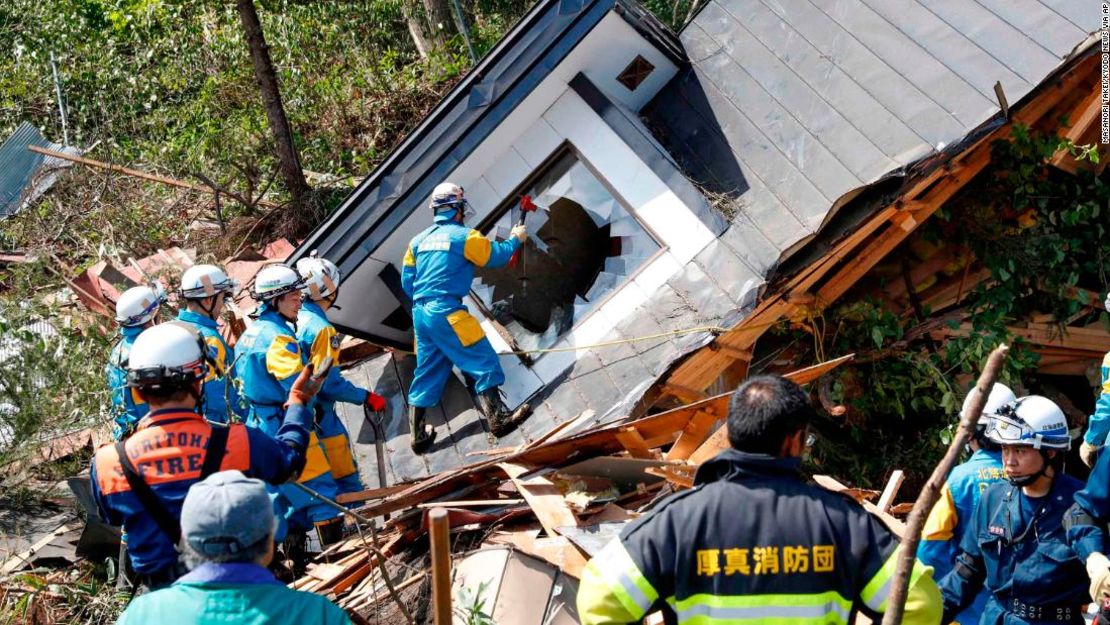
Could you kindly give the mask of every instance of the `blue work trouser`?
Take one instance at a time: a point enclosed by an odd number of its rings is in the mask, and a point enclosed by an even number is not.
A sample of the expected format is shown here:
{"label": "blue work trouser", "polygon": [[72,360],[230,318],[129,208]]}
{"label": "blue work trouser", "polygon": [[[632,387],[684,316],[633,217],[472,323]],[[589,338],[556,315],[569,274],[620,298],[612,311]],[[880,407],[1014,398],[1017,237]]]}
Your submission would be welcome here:
{"label": "blue work trouser", "polygon": [[[330,506],[292,484],[285,484],[268,488],[280,522],[284,519],[290,532],[298,533],[311,530],[314,524],[336,518],[341,514]],[[306,450],[306,466],[301,476],[312,475],[310,479],[297,479],[298,482],[333,501],[339,494],[338,487],[329,470],[322,470],[321,462],[326,463],[326,457],[315,430],[309,440],[310,447],[315,445],[314,449]],[[275,438],[285,411],[281,406],[260,406],[252,405],[247,424],[260,429]]]}
{"label": "blue work trouser", "polygon": [[439,403],[453,364],[475,381],[475,390],[480,393],[503,384],[505,377],[497,356],[476,319],[471,315],[457,298],[428,298],[416,302],[413,307],[413,318],[417,364],[412,384],[409,391],[409,402],[411,406],[427,408]]}

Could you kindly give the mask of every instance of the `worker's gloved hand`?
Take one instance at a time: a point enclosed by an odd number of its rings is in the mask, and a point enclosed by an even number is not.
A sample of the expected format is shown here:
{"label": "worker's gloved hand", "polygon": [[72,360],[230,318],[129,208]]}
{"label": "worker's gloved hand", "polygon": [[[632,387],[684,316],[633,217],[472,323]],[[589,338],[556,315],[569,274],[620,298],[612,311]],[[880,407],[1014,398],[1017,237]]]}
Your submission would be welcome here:
{"label": "worker's gloved hand", "polygon": [[1103,554],[1098,552],[1094,552],[1086,559],[1086,568],[1091,581],[1089,590],[1093,601],[1101,605],[1104,598],[1110,596],[1110,560]]}
{"label": "worker's gloved hand", "polygon": [[373,412],[380,412],[384,411],[387,405],[386,398],[371,391],[367,391],[367,398],[365,403]]}
{"label": "worker's gloved hand", "polygon": [[516,237],[519,241],[523,243],[528,237],[527,229],[525,225],[521,224],[513,227],[511,231],[511,236]]}
{"label": "worker's gloved hand", "polygon": [[287,400],[287,404],[292,404],[305,405],[309,403],[321,386],[322,380],[315,380],[312,378],[314,367],[311,363],[304,367],[292,386]]}
{"label": "worker's gloved hand", "polygon": [[1087,467],[1093,467],[1099,451],[1099,447],[1090,444],[1084,441],[1081,444],[1079,451],[1080,458]]}

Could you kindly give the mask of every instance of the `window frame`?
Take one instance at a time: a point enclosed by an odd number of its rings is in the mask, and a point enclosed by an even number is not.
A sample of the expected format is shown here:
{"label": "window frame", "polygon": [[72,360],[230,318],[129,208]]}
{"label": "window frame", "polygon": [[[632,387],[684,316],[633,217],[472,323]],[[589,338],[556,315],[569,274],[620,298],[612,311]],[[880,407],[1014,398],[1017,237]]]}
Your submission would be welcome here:
{"label": "window frame", "polygon": [[[669,251],[670,247],[642,218],[623,196],[569,139],[564,139],[547,157],[516,185],[508,196],[476,224],[473,228],[488,238],[489,232],[504,215],[519,207],[519,198],[559,160],[569,154],[574,156],[636,222],[657,245],[658,249],[650,255],[634,270],[628,274],[625,281],[612,289],[593,305],[581,319],[576,319],[565,333],[559,335],[555,344],[570,336],[597,313],[601,308],[658,259]],[[515,336],[503,325],[497,321],[485,304],[472,287],[468,294],[485,318],[508,344],[512,352],[521,351]],[[530,368],[542,357],[553,352],[547,351],[554,347],[541,350],[536,354],[514,353],[526,367]],[[587,347],[573,346],[579,350]]]}

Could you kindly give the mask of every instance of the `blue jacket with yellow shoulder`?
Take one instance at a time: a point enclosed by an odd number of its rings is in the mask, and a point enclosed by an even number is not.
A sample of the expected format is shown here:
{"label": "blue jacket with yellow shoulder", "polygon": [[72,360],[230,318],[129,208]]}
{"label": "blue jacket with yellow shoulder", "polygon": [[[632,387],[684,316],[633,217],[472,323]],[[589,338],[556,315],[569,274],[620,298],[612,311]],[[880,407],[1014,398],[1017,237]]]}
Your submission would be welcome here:
{"label": "blue jacket with yellow shoulder", "polygon": [[147,404],[131,388],[127,387],[127,370],[131,346],[145,328],[141,327],[124,327],[120,329],[121,337],[111,351],[105,371],[111,392],[112,410],[114,423],[112,433],[113,438],[118,440],[130,434],[136,425],[146,414],[148,410]]}
{"label": "blue jacket with yellow shoulder", "polygon": [[259,419],[272,419],[281,416],[282,407],[297,376],[307,362],[291,326],[278,312],[267,304],[263,304],[259,317],[241,336],[236,344],[237,358],[234,369],[242,388],[242,393],[249,402],[249,413]]}
{"label": "blue jacket with yellow shoulder", "polygon": [[207,316],[187,310],[180,310],[178,320],[189,324],[197,329],[208,346],[209,356],[209,372],[204,381],[205,417],[219,423],[227,423],[230,413],[240,421],[245,420],[247,413],[240,401],[239,393],[230,370],[230,366],[234,360],[234,351],[229,347],[220,334],[217,321]]}
{"label": "blue jacket with yellow shoulder", "polygon": [[[576,602],[582,625],[639,622],[648,611],[661,608],[673,623],[848,623],[857,607],[874,618],[885,610],[899,552],[897,539],[881,523],[852,500],[804,482],[798,474],[799,460],[727,450],[698,468],[693,489],[669,497],[648,514],[626,526],[621,535],[590,561],[583,573]],[[914,566],[903,624],[938,624],[940,615],[940,595],[928,567]]]}
{"label": "blue jacket with yellow shoulder", "polygon": [[[1004,478],[1000,451],[991,451],[979,449],[965,462],[953,468],[941,491],[941,495],[926,521],[917,553],[919,559],[923,564],[934,567],[934,577],[939,580],[952,570],[959,550],[959,543],[973,516],[974,511],[982,493],[993,484]],[[961,625],[976,625],[990,593],[984,589],[971,605],[955,617]]]}
{"label": "blue jacket with yellow shoulder", "polygon": [[501,241],[490,241],[478,231],[453,221],[453,213],[436,215],[434,225],[422,232],[412,239],[402,262],[402,288],[413,301],[444,296],[460,299],[468,294],[473,281],[475,266],[494,268],[504,266],[520,246],[520,241],[514,237]]}
{"label": "blue jacket with yellow shoulder", "polygon": [[1110,431],[1110,352],[1106,352],[1101,367],[1101,381],[1100,394],[1097,400],[1094,411],[1089,420],[1088,429],[1084,437],[1085,442],[1092,445],[1099,446],[1105,445],[1107,436]]}
{"label": "blue jacket with yellow shoulder", "polygon": [[[302,351],[313,365],[318,366],[326,358],[332,358],[332,365],[337,365],[339,358],[339,338],[337,332],[328,319],[324,310],[317,304],[311,301],[305,301],[298,316],[297,327],[297,335]],[[358,404],[366,403],[368,391],[358,387],[347,380],[341,375],[338,366],[333,366],[329,371],[315,399],[327,411],[334,412],[334,402]]]}
{"label": "blue jacket with yellow shoulder", "polygon": [[[174,409],[153,412],[140,421],[136,430],[126,441],[125,449],[135,468],[174,517],[179,519],[181,506],[189,487],[199,479],[213,427],[226,427],[211,424],[195,412]],[[160,528],[132,490],[123,473],[115,447],[109,445],[98,449],[92,462],[91,477],[93,495],[104,519],[114,525],[122,526],[127,536],[129,555],[136,570],[143,574],[152,574],[173,565],[179,556],[175,546]],[[241,470],[244,474],[275,484],[284,482],[299,472],[304,462],[311,412],[301,405],[291,405],[275,440],[262,431],[239,424],[231,425],[220,470]]]}

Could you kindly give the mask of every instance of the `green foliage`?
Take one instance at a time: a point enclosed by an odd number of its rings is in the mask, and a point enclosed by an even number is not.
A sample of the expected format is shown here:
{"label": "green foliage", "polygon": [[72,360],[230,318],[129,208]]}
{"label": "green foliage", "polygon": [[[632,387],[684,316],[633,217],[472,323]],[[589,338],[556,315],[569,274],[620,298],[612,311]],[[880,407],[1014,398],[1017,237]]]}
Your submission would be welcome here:
{"label": "green foliage", "polygon": [[[1075,146],[1052,135],[1015,127],[1012,140],[994,144],[991,168],[968,186],[923,227],[922,237],[969,248],[991,277],[968,292],[960,304],[962,321],[970,324],[971,332],[936,343],[923,332],[908,333],[923,320],[912,314],[899,315],[870,300],[848,301],[825,314],[838,324],[816,347],[826,354],[859,353],[857,363],[840,369],[826,384],[821,397],[828,403],[847,406],[846,427],[838,420],[824,421],[812,461],[831,473],[856,476],[862,484],[880,488],[890,470],[888,458],[898,458],[898,466],[919,477],[927,476],[951,438],[966,389],[958,381],[975,380],[989,352],[1002,342],[1013,346],[1001,376],[1003,384],[1030,388],[1039,357],[1006,329],[1036,313],[1050,313],[1060,324],[1097,315],[1083,309],[1084,296],[1076,288],[1100,292],[1110,283],[1110,240],[1106,236],[1105,208],[1110,200],[1110,187],[1087,171],[1073,177],[1049,165],[1048,160],[1062,148],[1074,157],[1095,161],[1098,155],[1089,147]],[[862,448],[873,450],[866,455],[849,451]],[[955,330],[961,323],[953,319],[946,323]],[[1110,330],[1105,312],[1100,317]]]}
{"label": "green foliage", "polygon": [[486,600],[485,596],[491,583],[490,579],[481,582],[476,590],[472,592],[468,586],[461,587],[454,609],[454,614],[466,625],[494,625],[495,622],[490,614],[485,611]]}
{"label": "green foliage", "polygon": [[106,420],[105,407],[108,403],[108,392],[103,383],[103,368],[108,348],[108,339],[93,331],[85,331],[69,326],[70,320],[57,307],[32,299],[17,303],[6,302],[0,310],[0,397],[0,426],[5,442],[0,448],[0,465],[5,463],[32,449],[34,445],[27,445],[46,425],[51,430],[63,431],[68,428],[89,425]]}

